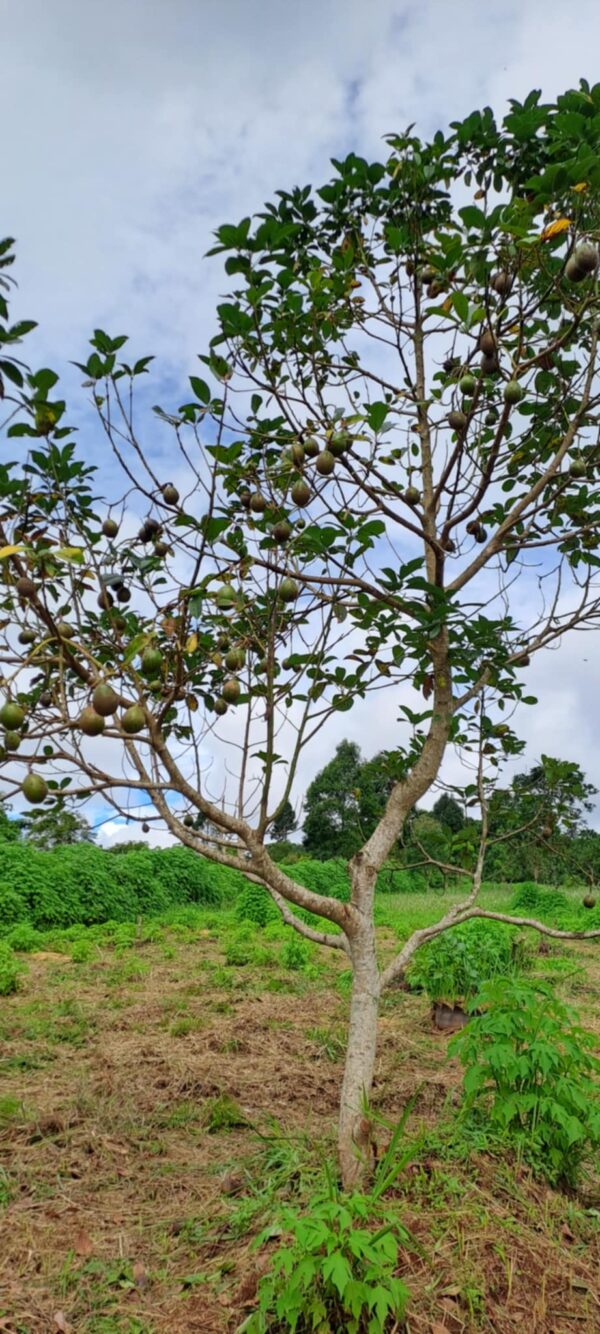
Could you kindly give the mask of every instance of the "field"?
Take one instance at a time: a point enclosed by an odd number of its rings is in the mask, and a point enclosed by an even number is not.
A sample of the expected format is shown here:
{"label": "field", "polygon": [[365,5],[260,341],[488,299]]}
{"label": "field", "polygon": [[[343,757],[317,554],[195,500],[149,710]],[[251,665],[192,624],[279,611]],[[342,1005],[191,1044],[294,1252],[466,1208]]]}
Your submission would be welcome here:
{"label": "field", "polygon": [[[252,1308],[257,1283],[277,1242],[277,1212],[283,1202],[308,1202],[323,1179],[325,1158],[334,1163],[336,1120],[348,999],[345,958],[302,945],[278,927],[241,926],[232,913],[188,908],[163,919],[46,937],[22,957],[27,969],[18,992],[0,999],[0,1328],[14,1334],[194,1334],[233,1332]],[[452,1134],[462,1076],[457,1060],[448,1056],[448,1038],[434,1028],[428,996],[396,989],[383,1002],[375,1097],[382,1143],[415,1094],[401,1145],[412,1144],[410,1158],[388,1199],[408,1237],[400,1248],[400,1271],[411,1292],[405,1329],[410,1334],[453,1334],[473,1330],[541,1334],[600,1329],[600,1187],[592,1172],[575,1195],[555,1191],[508,1154],[486,1153],[476,1141]],[[600,949],[592,944],[552,944],[536,958],[536,974],[549,978],[581,1013],[586,1026],[600,1033]],[[411,928],[439,916],[439,897],[402,895],[379,897],[380,935],[384,953]],[[509,892],[489,891],[486,903],[506,907]],[[271,1223],[274,1232],[256,1248],[254,1239]]]}

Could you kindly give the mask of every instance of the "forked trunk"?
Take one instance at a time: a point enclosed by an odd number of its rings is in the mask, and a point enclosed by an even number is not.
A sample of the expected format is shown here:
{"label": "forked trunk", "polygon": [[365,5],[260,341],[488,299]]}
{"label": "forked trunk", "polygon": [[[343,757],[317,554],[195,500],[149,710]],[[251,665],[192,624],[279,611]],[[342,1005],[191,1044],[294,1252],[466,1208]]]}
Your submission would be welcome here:
{"label": "forked trunk", "polygon": [[344,1189],[352,1189],[368,1178],[373,1165],[373,1145],[368,1106],[372,1085],[376,1052],[380,981],[373,939],[371,934],[366,940],[353,940],[353,962],[354,966],[346,1061],[341,1094],[338,1141],[338,1150],[342,1181]]}

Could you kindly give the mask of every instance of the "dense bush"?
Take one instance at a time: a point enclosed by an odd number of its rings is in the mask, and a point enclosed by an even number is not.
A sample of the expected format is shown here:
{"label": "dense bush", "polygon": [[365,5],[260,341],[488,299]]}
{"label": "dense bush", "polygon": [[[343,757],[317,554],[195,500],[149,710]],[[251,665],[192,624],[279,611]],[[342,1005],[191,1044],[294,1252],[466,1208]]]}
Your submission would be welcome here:
{"label": "dense bush", "polygon": [[452,1002],[471,999],[479,990],[483,984],[493,978],[512,976],[528,965],[529,959],[525,943],[514,929],[494,921],[474,920],[444,933],[419,950],[408,970],[408,982],[414,989],[425,990],[432,1000]]}
{"label": "dense bush", "polygon": [[[592,909],[586,908],[581,900],[577,901],[557,889],[539,885],[532,882],[522,882],[516,889],[511,901],[511,911],[524,915],[534,916],[548,924],[564,930],[582,930],[600,927],[600,902]],[[581,891],[582,897],[586,891],[582,887]]]}
{"label": "dense bush", "polygon": [[465,1068],[464,1085],[464,1113],[510,1142],[538,1173],[555,1184],[575,1185],[583,1160],[600,1149],[600,1063],[593,1054],[598,1040],[581,1028],[574,1013],[558,1000],[548,986],[503,978],[484,986],[473,1004],[484,1010],[452,1042]]}
{"label": "dense bush", "polygon": [[325,861],[314,861],[308,858],[303,858],[288,868],[288,873],[293,880],[313,891],[343,901],[348,901],[350,894],[350,886],[347,863],[343,858],[336,858]]}
{"label": "dense bush", "polygon": [[42,852],[27,844],[0,844],[0,931],[6,932],[18,922],[27,922],[37,929],[64,928],[76,923],[92,924],[110,920],[131,921],[142,915],[159,914],[172,906],[184,903],[219,906],[234,902],[240,889],[248,883],[240,872],[215,865],[187,849],[139,850],[118,856],[87,844],[63,847],[51,852]]}
{"label": "dense bush", "polygon": [[279,911],[267,891],[261,886],[252,882],[248,881],[244,886],[238,896],[235,908],[236,919],[243,922],[251,922],[263,928],[269,921],[276,920],[280,917]]}

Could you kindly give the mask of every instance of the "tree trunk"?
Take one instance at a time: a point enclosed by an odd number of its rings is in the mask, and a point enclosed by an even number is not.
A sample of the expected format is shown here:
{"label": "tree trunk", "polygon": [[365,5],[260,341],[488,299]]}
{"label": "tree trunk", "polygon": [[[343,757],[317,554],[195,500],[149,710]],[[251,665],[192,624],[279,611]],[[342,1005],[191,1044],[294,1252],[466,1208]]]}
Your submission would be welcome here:
{"label": "tree trunk", "polygon": [[338,1148],[342,1182],[345,1189],[354,1188],[367,1178],[373,1165],[373,1143],[367,1103],[371,1092],[376,1052],[378,1015],[380,992],[380,978],[375,951],[374,932],[369,932],[365,937],[352,940],[353,979],[346,1059],[341,1095],[338,1140]]}

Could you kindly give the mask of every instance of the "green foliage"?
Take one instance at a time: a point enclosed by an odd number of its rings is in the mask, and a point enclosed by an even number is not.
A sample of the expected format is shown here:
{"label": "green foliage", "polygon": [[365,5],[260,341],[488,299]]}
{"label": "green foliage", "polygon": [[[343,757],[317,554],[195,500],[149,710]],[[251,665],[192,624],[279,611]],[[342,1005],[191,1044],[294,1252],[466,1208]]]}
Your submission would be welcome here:
{"label": "green foliage", "polygon": [[313,952],[308,941],[307,941],[291,929],[282,947],[280,957],[284,966],[292,970],[303,970],[311,961]]}
{"label": "green foliage", "polygon": [[289,835],[297,829],[297,821],[295,813],[290,801],[287,799],[270,827],[270,836],[276,842],[284,842],[288,839]]}
{"label": "green foliage", "polygon": [[77,923],[89,924],[109,921],[134,921],[139,915],[157,915],[178,904],[215,905],[234,901],[237,893],[248,884],[242,873],[213,864],[186,848],[135,851],[119,856],[86,843],[42,852],[28,843],[0,843],[0,930],[26,920],[36,929],[64,928]]}
{"label": "green foliage", "polygon": [[41,850],[50,850],[58,847],[93,841],[94,835],[87,820],[80,814],[57,803],[54,807],[35,809],[22,818],[22,836],[29,842]]}
{"label": "green foliage", "polygon": [[411,988],[425,990],[432,1001],[444,1000],[450,1002],[471,1000],[485,983],[495,977],[515,977],[518,972],[529,965],[529,957],[524,941],[513,928],[493,921],[474,920],[444,932],[420,949],[409,967],[407,975]]}
{"label": "green foliage", "polygon": [[9,996],[18,990],[20,978],[24,970],[23,964],[16,958],[10,946],[3,941],[0,941],[0,996]]}
{"label": "green foliage", "polygon": [[27,921],[22,921],[17,923],[12,927],[4,938],[5,942],[12,949],[19,952],[30,953],[42,948],[43,940],[43,935],[38,931]]}
{"label": "green foliage", "polygon": [[[382,1334],[405,1315],[408,1292],[403,1282],[395,1276],[399,1240],[406,1237],[395,1212],[376,1205],[373,1197],[353,1193],[342,1199],[331,1192],[329,1197],[312,1200],[308,1214],[287,1206],[281,1212],[281,1225],[289,1240],[276,1252],[271,1271],[261,1279],[258,1292],[258,1308],[240,1327],[244,1334],[306,1334],[312,1331],[343,1330],[350,1334]],[[271,1228],[258,1241],[272,1237]]]}
{"label": "green foliage", "polygon": [[264,928],[269,921],[280,919],[280,915],[274,902],[266,890],[261,886],[252,882],[248,881],[237,897],[235,908],[235,915],[239,921],[251,922]]}
{"label": "green foliage", "polygon": [[309,889],[327,896],[345,902],[350,898],[350,885],[346,860],[339,858],[333,858],[321,861],[304,858],[293,865],[289,872],[290,878]]}
{"label": "green foliage", "polygon": [[452,833],[457,833],[464,827],[465,817],[462,809],[458,802],[449,793],[442,793],[433,806],[432,813],[436,820]]}
{"label": "green foliage", "polygon": [[349,858],[372,831],[383,810],[390,787],[396,773],[393,755],[385,753],[363,762],[358,745],[346,740],[339,744],[333,757],[324,767],[309,786],[305,796],[304,849],[317,859]]}
{"label": "green foliage", "polygon": [[600,1063],[594,1054],[598,1040],[581,1027],[574,1013],[558,999],[549,986],[504,978],[485,985],[472,1004],[484,1011],[451,1041],[464,1066],[464,1115],[489,1126],[511,1144],[536,1171],[551,1182],[571,1186],[576,1183],[584,1159],[600,1148]]}

